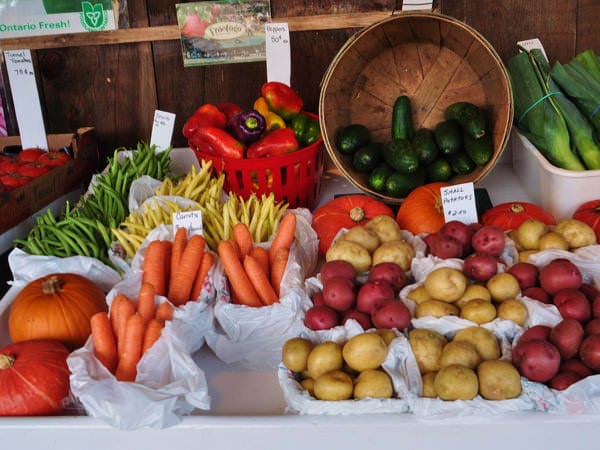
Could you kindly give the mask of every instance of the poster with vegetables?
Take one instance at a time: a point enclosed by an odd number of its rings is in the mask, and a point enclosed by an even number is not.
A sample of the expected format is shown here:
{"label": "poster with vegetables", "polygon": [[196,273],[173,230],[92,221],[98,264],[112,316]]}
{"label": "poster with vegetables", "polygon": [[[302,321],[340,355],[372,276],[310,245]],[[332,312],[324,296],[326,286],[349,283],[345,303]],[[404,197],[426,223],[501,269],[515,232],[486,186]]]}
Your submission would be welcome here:
{"label": "poster with vegetables", "polygon": [[119,7],[119,0],[21,0],[17,2],[13,0],[0,0],[0,38],[15,38],[29,36],[58,34],[112,30],[117,28]]}
{"label": "poster with vegetables", "polygon": [[221,0],[223,1],[195,2],[176,5],[178,23],[181,34],[181,41],[184,65],[186,67],[217,64],[236,63],[262,61],[266,61],[265,38],[264,24],[270,21],[270,2],[266,0]]}

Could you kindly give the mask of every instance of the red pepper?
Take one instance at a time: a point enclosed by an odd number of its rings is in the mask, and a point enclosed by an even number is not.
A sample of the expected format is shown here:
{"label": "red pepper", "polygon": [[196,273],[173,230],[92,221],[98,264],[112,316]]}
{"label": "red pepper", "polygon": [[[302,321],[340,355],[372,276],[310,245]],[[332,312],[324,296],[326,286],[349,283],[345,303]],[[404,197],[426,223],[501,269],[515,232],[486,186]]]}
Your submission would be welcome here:
{"label": "red pepper", "polygon": [[194,134],[188,139],[188,143],[191,149],[198,153],[202,153],[206,154],[235,159],[240,159],[244,157],[245,146],[226,131],[220,128],[207,126],[197,128]]}
{"label": "red pepper", "polygon": [[261,95],[265,98],[270,110],[282,117],[286,121],[292,118],[301,111],[304,105],[303,99],[289,86],[281,82],[271,81],[263,84],[261,88]]}
{"label": "red pepper", "polygon": [[267,157],[272,156],[278,156],[298,150],[299,145],[294,132],[291,128],[286,127],[273,130],[262,138],[249,146],[246,153],[247,158]]}
{"label": "red pepper", "polygon": [[199,127],[210,126],[224,129],[227,122],[227,116],[214,105],[207,103],[199,107],[188,119],[185,123],[182,130],[185,137],[190,138]]}
{"label": "red pepper", "polygon": [[225,114],[228,124],[230,120],[237,115],[243,112],[243,108],[235,103],[226,102],[222,102],[217,105],[218,109]]}

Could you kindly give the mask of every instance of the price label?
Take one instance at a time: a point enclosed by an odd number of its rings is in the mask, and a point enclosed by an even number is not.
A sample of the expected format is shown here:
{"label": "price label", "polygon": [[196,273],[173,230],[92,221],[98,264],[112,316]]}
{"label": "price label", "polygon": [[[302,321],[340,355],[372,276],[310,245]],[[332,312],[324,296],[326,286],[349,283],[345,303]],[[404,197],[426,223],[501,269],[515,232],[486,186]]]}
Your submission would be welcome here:
{"label": "price label", "polygon": [[48,146],[47,139],[39,97],[34,69],[30,50],[25,49],[23,50],[15,50],[5,51],[4,55],[9,82],[12,95],[22,148],[37,147],[43,149],[48,150]]}
{"label": "price label", "polygon": [[175,119],[175,114],[158,110],[155,110],[153,125],[151,136],[150,145],[155,145],[158,150],[165,150],[171,146]]}
{"label": "price label", "polygon": [[433,1],[415,0],[403,0],[402,5],[402,11],[428,10],[431,10],[433,7]]}
{"label": "price label", "polygon": [[471,182],[441,188],[441,198],[446,223],[452,220],[457,220],[467,224],[478,222],[474,184]]}
{"label": "price label", "polygon": [[291,78],[291,68],[290,41],[288,23],[279,22],[277,23],[269,23],[265,24],[265,43],[267,71],[267,81],[278,81],[289,86]]}
{"label": "price label", "polygon": [[525,50],[530,51],[535,48],[541,50],[542,53],[546,59],[547,61],[548,59],[543,46],[539,38],[532,38],[534,39],[530,39],[517,42],[518,47],[519,47]]}
{"label": "price label", "polygon": [[193,211],[175,212],[172,217],[173,229],[175,231],[179,228],[183,227],[187,228],[189,234],[202,234],[203,229],[202,212],[199,210],[195,210]]}

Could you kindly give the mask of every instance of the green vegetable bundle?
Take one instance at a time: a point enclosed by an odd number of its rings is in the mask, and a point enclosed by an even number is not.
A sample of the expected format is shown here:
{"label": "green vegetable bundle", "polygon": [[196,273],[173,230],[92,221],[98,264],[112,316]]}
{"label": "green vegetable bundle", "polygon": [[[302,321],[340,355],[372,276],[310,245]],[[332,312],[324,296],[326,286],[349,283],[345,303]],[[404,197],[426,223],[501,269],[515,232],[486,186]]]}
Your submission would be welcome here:
{"label": "green vegetable bundle", "polygon": [[513,89],[515,116],[519,130],[537,147],[552,164],[563,169],[578,171],[589,169],[600,169],[600,151],[592,124],[580,107],[551,75],[554,71],[540,50],[534,49],[529,52],[523,51],[509,60],[507,66]]}

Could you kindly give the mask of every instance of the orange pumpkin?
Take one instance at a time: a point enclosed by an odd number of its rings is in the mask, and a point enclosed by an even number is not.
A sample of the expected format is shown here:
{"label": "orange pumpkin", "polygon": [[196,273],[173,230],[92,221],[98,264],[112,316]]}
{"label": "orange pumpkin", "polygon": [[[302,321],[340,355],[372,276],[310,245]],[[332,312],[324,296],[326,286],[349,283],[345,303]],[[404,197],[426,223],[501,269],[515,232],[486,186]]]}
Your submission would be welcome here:
{"label": "orange pumpkin", "polygon": [[369,220],[380,215],[387,215],[394,218],[394,212],[389,206],[365,194],[351,194],[338,197],[329,201],[313,212],[312,225],[319,239],[319,252],[324,255],[329,248],[335,237],[341,229],[349,229],[355,226],[364,224]]}
{"label": "orange pumpkin", "polygon": [[485,211],[482,215],[480,220],[482,225],[498,226],[506,231],[513,230],[519,227],[525,221],[531,219],[537,220],[543,222],[548,225],[556,225],[556,220],[552,214],[541,207],[535,204],[527,202],[505,202],[497,205]]}
{"label": "orange pumpkin", "polygon": [[415,234],[425,233],[430,234],[439,231],[445,223],[445,221],[440,189],[451,184],[443,182],[432,182],[420,186],[412,190],[403,201],[396,215],[396,219],[401,228]]}
{"label": "orange pumpkin", "polygon": [[71,350],[81,347],[90,335],[90,318],[94,313],[108,310],[103,290],[93,282],[82,275],[71,273],[56,273],[44,276],[30,282],[17,294],[9,313],[9,332],[12,342],[18,342],[37,339],[54,339],[60,341]]}

